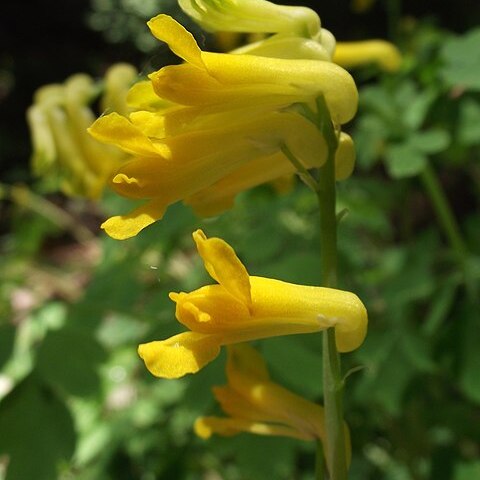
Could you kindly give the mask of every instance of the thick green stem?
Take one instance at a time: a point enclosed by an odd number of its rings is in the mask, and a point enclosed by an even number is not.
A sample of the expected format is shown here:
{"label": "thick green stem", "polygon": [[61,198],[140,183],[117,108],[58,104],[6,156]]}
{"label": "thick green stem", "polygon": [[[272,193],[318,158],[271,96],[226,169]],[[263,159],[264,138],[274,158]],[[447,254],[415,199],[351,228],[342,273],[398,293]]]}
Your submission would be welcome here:
{"label": "thick green stem", "polygon": [[[335,341],[335,330],[331,328],[323,332],[323,380],[326,435],[326,446],[325,451],[330,480],[347,480],[346,450],[342,400],[343,392],[343,382],[341,374],[340,360]],[[323,99],[319,100],[318,107],[321,130],[327,142],[329,153],[326,163],[320,168],[317,194],[320,212],[320,235],[322,270],[322,285],[327,287],[336,288],[337,284],[337,229],[336,206],[335,173],[335,154],[338,143],[337,137],[329,118],[328,111]]]}
{"label": "thick green stem", "polygon": [[[345,480],[347,476],[345,438],[343,423],[343,410],[342,406],[343,384],[340,366],[340,359],[336,348],[335,337],[335,330],[331,328],[323,332],[323,380],[326,435],[327,441],[326,456],[331,480]],[[322,261],[322,285],[328,287],[335,288],[337,284],[337,265],[335,195],[335,182],[334,177],[329,170],[333,170],[333,161],[329,162],[320,170],[320,188],[318,196],[321,217],[320,222],[321,255]]]}
{"label": "thick green stem", "polygon": [[[288,160],[293,164],[303,180],[317,195],[320,213],[321,273],[323,287],[337,288],[337,226],[336,203],[335,166],[335,155],[338,145],[338,138],[335,130],[324,98],[320,96],[316,100],[317,108],[316,112],[305,106],[303,113],[309,120],[315,123],[325,139],[328,149],[327,161],[319,170],[318,180],[307,170],[285,145],[282,146],[282,151]],[[327,467],[327,480],[347,480],[346,450],[342,400],[343,392],[343,380],[341,374],[340,360],[336,345],[334,328],[329,328],[323,334],[323,377],[326,443],[323,447],[319,442],[317,450],[316,472],[315,476],[316,480],[324,480],[325,464]]]}

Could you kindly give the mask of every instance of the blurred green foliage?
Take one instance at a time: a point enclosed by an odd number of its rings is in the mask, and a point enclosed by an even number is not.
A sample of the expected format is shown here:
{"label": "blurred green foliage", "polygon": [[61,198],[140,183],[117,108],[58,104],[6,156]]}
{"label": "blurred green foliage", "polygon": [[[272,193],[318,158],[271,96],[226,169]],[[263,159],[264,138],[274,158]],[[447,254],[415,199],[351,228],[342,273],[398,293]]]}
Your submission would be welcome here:
{"label": "blurred green foliage", "polygon": [[[299,182],[291,193],[280,196],[268,185],[243,194],[231,211],[217,218],[199,220],[183,205],[175,205],[162,220],[135,238],[118,243],[97,232],[100,221],[108,214],[128,209],[123,200],[108,194],[99,205],[52,196],[45,200],[55,208],[43,208],[35,196],[13,196],[9,187],[3,188],[9,231],[1,236],[0,342],[0,479],[15,480],[116,480],[193,479],[260,480],[265,478],[311,480],[315,446],[291,440],[247,436],[199,440],[191,432],[194,418],[217,411],[210,389],[224,382],[224,356],[194,376],[168,381],[152,378],[136,355],[136,344],[180,332],[168,291],[191,290],[209,281],[189,235],[200,227],[210,236],[220,236],[233,245],[251,273],[312,285],[319,281],[318,222],[315,197]],[[352,432],[353,449],[352,480],[473,480],[480,477],[480,349],[478,344],[480,264],[480,93],[479,28],[458,36],[422,21],[401,23],[400,38],[405,54],[404,69],[396,75],[381,76],[369,68],[356,72],[361,99],[359,113],[351,128],[358,150],[358,166],[353,177],[339,186],[338,209],[349,210],[339,225],[340,287],[357,292],[369,309],[370,327],[364,346],[343,358],[344,371],[360,366],[365,367],[347,378],[345,414]],[[277,382],[313,400],[321,397],[321,339],[318,334],[270,339],[258,343]],[[442,215],[442,198],[454,227]],[[97,3],[106,11],[114,2]],[[71,220],[56,216],[59,209]]]}

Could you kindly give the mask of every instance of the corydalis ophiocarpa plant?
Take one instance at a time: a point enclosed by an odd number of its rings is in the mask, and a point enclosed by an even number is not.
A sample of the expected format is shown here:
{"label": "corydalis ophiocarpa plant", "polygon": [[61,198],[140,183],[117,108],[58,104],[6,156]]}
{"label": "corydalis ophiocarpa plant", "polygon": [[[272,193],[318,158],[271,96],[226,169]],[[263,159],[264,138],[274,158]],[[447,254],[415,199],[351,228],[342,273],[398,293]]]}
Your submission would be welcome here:
{"label": "corydalis ophiocarpa plant", "polygon": [[[193,426],[198,436],[207,439],[213,434],[231,436],[244,432],[260,435],[291,437],[307,441],[320,440],[327,449],[324,408],[290,391],[271,380],[265,361],[255,349],[247,344],[238,344],[227,346],[227,355],[226,373],[228,384],[220,387],[213,387],[213,393],[227,417],[208,416],[198,418]],[[350,457],[350,445],[348,429],[345,424],[345,431],[348,461]]]}
{"label": "corydalis ophiocarpa plant", "polygon": [[34,95],[34,104],[27,110],[27,118],[33,143],[32,167],[34,174],[42,178],[49,187],[52,183],[52,179],[58,179],[60,189],[67,195],[98,198],[115,171],[127,158],[126,154],[112,147],[103,145],[88,135],[86,130],[96,118],[91,106],[102,91],[99,107],[104,111],[116,111],[123,115],[128,113],[126,98],[127,92],[137,76],[136,68],[127,64],[115,64],[107,71],[102,82],[97,82],[85,74],[77,74],[70,77],[62,84],[52,84],[41,87]]}
{"label": "corydalis ophiocarpa plant", "polygon": [[[104,116],[92,125],[89,132],[98,140],[116,145],[134,155],[134,160],[119,170],[113,181],[113,188],[122,195],[132,198],[145,198],[148,202],[127,215],[111,217],[102,226],[114,238],[122,239],[136,235],[139,231],[162,217],[168,205],[182,199],[187,199],[231,174],[248,162],[277,154],[285,164],[289,161],[280,153],[285,145],[305,168],[319,167],[325,161],[327,150],[323,137],[313,123],[289,107],[302,101],[312,105],[318,95],[323,95],[335,125],[341,125],[353,117],[357,104],[357,91],[352,78],[345,70],[328,61],[271,58],[252,55],[219,54],[201,51],[191,34],[169,16],[159,15],[149,22],[150,29],[157,38],[166,42],[175,53],[185,60],[184,64],[165,67],[150,75],[151,87],[144,83],[132,89],[131,94],[137,104],[152,105],[152,89],[159,99],[171,103],[163,108],[139,110],[131,115],[129,119],[115,115]],[[353,162],[350,148],[347,163]]]}
{"label": "corydalis ophiocarpa plant", "polygon": [[166,340],[147,343],[139,346],[139,354],[152,374],[164,378],[178,378],[197,371],[217,357],[222,346],[263,338],[283,335],[318,332],[331,327],[335,328],[337,349],[342,352],[351,351],[359,347],[365,338],[367,326],[367,312],[359,298],[353,293],[335,289],[292,284],[269,278],[250,276],[230,245],[219,238],[209,238],[199,229],[193,235],[198,251],[204,262],[206,270],[218,284],[205,286],[189,293],[171,293],[170,297],[176,304],[176,318],[191,331],[178,334]]}

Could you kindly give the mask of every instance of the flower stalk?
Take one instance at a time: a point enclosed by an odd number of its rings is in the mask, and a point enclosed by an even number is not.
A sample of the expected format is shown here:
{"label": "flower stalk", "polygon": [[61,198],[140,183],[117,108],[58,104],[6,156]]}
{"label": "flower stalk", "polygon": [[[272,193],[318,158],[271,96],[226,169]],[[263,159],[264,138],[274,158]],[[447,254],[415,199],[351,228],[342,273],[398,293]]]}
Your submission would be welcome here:
{"label": "flower stalk", "polygon": [[[328,151],[327,161],[319,170],[319,176],[317,194],[320,216],[321,269],[322,285],[337,288],[337,229],[336,206],[335,173],[335,153],[338,146],[337,134],[331,121],[327,106],[323,97],[318,97],[317,103],[319,127],[327,143]],[[346,449],[343,422],[343,407],[342,403],[343,391],[343,383],[339,356],[335,341],[335,328],[330,328],[323,332],[323,384],[327,448],[324,454],[329,457],[326,463],[330,466],[329,479],[334,480],[347,480],[347,472]]]}
{"label": "flower stalk", "polygon": [[422,182],[429,196],[441,227],[452,249],[462,264],[466,256],[466,247],[459,228],[445,194],[433,168],[427,163],[420,176]]}
{"label": "flower stalk", "polygon": [[[320,215],[321,277],[322,287],[337,288],[337,225],[338,221],[336,213],[336,163],[335,158],[339,144],[340,132],[337,132],[332,121],[328,107],[323,96],[319,96],[316,100],[316,113],[306,107],[303,112],[304,116],[316,124],[327,145],[327,160],[318,170],[318,180],[314,178],[288,150],[281,150],[297,169],[300,176],[317,196]],[[323,465],[329,467],[328,476],[329,480],[347,480],[347,461],[343,414],[343,387],[344,383],[341,373],[340,359],[335,337],[335,328],[329,328],[323,332],[323,380],[326,438],[326,449],[318,444],[316,466],[316,480],[324,479]]]}

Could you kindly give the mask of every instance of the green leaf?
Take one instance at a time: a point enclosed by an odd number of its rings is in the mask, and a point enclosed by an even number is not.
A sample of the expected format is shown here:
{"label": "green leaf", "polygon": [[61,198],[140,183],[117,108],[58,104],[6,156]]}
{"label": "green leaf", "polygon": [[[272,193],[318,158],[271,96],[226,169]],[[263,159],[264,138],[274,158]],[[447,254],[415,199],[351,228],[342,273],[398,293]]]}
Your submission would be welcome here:
{"label": "green leaf", "polygon": [[13,325],[5,324],[0,326],[0,370],[4,364],[10,357],[12,353],[14,344],[15,336],[15,329]]}
{"label": "green leaf", "polygon": [[316,351],[308,346],[305,339],[299,336],[272,338],[262,343],[262,352],[266,358],[274,380],[301,395],[304,395],[312,399],[320,396],[322,392],[321,339],[321,334],[316,334],[318,350]]}
{"label": "green leaf", "polygon": [[385,160],[387,169],[391,177],[398,179],[413,176],[419,174],[425,167],[427,163],[427,158],[418,150],[408,144],[397,144],[389,146],[385,154]]}
{"label": "green leaf", "polygon": [[83,330],[69,327],[56,331],[51,331],[41,345],[38,355],[37,365],[38,369],[47,380],[65,392],[77,396],[93,395],[99,390],[100,382],[98,371],[99,366],[105,359],[105,351],[95,339],[92,334]]}
{"label": "green leaf", "polygon": [[433,372],[436,368],[435,363],[431,357],[431,347],[427,340],[419,335],[418,332],[405,328],[404,329],[401,341],[401,348],[406,360],[409,361],[416,371],[421,372]]}
{"label": "green leaf", "polygon": [[432,104],[435,100],[437,96],[437,92],[432,89],[420,92],[419,92],[415,98],[409,103],[407,103],[408,107],[404,114],[404,123],[412,130],[418,130],[422,125]]}
{"label": "green leaf", "polygon": [[392,415],[400,415],[402,402],[406,387],[415,374],[415,370],[410,361],[406,361],[405,354],[402,347],[402,338],[398,335],[394,335],[390,332],[380,332],[372,331],[367,336],[366,340],[357,354],[357,358],[360,363],[364,364],[366,368],[362,375],[357,377],[356,382],[352,382],[355,398],[362,404],[367,404],[375,410],[381,409]]}
{"label": "green leaf", "polygon": [[471,462],[463,462],[458,464],[455,469],[455,473],[454,480],[472,480],[480,478],[480,461],[473,461]]}
{"label": "green leaf", "polygon": [[465,98],[460,105],[458,136],[459,141],[462,145],[469,146],[480,144],[480,106],[477,101],[471,98]]}
{"label": "green leaf", "polygon": [[6,480],[21,480],[25,479],[46,480],[51,480],[58,477],[57,472],[60,463],[68,461],[74,452],[75,444],[75,433],[73,421],[69,411],[61,400],[56,396],[52,390],[40,383],[38,377],[31,375],[15,388],[0,404],[0,453],[8,455],[9,461]]}
{"label": "green leaf", "polygon": [[446,319],[452,308],[459,282],[449,281],[440,286],[440,287],[432,297],[436,299],[432,303],[424,319],[422,330],[426,335],[432,335],[436,333]]}
{"label": "green leaf", "polygon": [[441,73],[444,80],[447,84],[453,87],[459,87],[476,91],[480,91],[480,29],[478,28],[468,32],[462,36],[455,37],[447,40],[444,45],[441,52],[441,56],[445,63]]}
{"label": "green leaf", "polygon": [[258,275],[281,279],[285,281],[302,284],[313,285],[318,285],[320,274],[320,262],[319,255],[311,252],[291,251],[288,256],[278,257],[274,263],[268,265],[261,269],[258,269]]}
{"label": "green leaf", "polygon": [[425,154],[434,154],[444,150],[450,145],[450,136],[444,129],[431,129],[429,130],[412,134],[408,140],[408,144],[413,148]]}
{"label": "green leaf", "polygon": [[270,478],[281,479],[292,478],[292,471],[295,464],[295,452],[298,443],[293,440],[288,438],[270,437],[264,437],[253,435],[245,434],[235,438],[236,461],[243,478],[254,479],[263,479]]}
{"label": "green leaf", "polygon": [[381,117],[374,114],[364,114],[358,119],[356,130],[354,135],[359,165],[366,170],[370,169],[379,159],[382,155],[385,149],[389,133],[385,122]]}
{"label": "green leaf", "polygon": [[461,387],[466,396],[478,404],[480,404],[480,350],[478,347],[478,313],[479,309],[477,304],[465,300],[459,316],[463,321],[465,330],[464,330],[462,346],[462,360],[461,371],[459,381]]}

